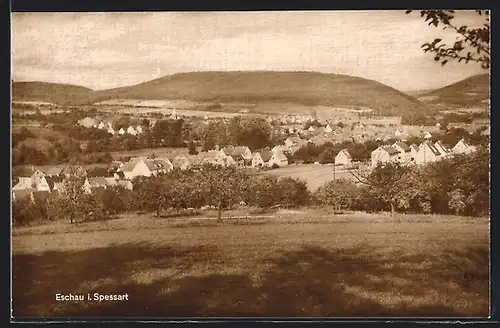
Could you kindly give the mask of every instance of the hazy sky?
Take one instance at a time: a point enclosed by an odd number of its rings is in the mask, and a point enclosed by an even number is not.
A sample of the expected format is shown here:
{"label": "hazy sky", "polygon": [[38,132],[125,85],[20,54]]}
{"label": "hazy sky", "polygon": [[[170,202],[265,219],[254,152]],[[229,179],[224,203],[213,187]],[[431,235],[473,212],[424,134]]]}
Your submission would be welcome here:
{"label": "hazy sky", "polygon": [[[258,70],[315,71],[353,75],[378,81],[401,90],[413,90],[433,88],[447,85],[472,75],[485,72],[476,64],[449,63],[443,68],[420,48],[422,44],[437,37],[452,41],[456,38],[452,32],[428,26],[416,11],[409,15],[399,11],[387,11],[239,12],[61,13],[12,13],[12,35],[13,77],[14,81],[41,81],[76,84],[95,89],[103,89],[136,84],[177,72],[212,70]],[[473,12],[457,12],[456,20],[469,26],[480,25],[484,22]]]}

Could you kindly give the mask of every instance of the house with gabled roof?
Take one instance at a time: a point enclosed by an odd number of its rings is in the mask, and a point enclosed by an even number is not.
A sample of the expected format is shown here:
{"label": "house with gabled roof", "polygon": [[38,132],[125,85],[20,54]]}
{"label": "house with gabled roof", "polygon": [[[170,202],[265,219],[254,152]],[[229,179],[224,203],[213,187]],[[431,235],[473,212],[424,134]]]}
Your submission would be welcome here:
{"label": "house with gabled roof", "polygon": [[273,151],[263,151],[259,152],[256,152],[253,157],[251,166],[254,167],[262,167],[269,166],[268,163],[270,159],[271,159],[273,155]]}
{"label": "house with gabled roof", "polygon": [[285,154],[281,151],[277,150],[279,151],[271,151],[272,155],[270,159],[267,161],[267,165],[270,167],[272,167],[274,165],[276,165],[280,167],[283,167],[288,165],[288,159]]}
{"label": "house with gabled roof", "polygon": [[442,155],[444,157],[449,157],[451,154],[452,153],[450,149],[449,149],[440,141],[436,141],[434,144],[434,145]]}
{"label": "house with gabled roof", "polygon": [[97,128],[100,129],[105,129],[106,127],[106,126],[102,121],[98,124]]}
{"label": "house with gabled roof", "polygon": [[331,124],[327,124],[324,130],[324,132],[329,133],[333,131],[333,130],[330,125]]}
{"label": "house with gabled roof", "polygon": [[88,181],[91,189],[97,188],[101,188],[106,189],[108,186],[108,182],[106,178],[107,177],[92,177],[88,178]]}
{"label": "house with gabled roof", "polygon": [[136,134],[141,134],[143,133],[143,129],[141,125],[137,125],[137,128],[136,126],[135,131],[138,133]]}
{"label": "house with gabled roof", "polygon": [[153,159],[146,159],[145,162],[152,175],[156,175],[161,173],[165,173],[169,172],[173,170],[173,166],[171,162],[167,159],[163,158],[155,158]]}
{"label": "house with gabled roof", "polygon": [[129,162],[123,164],[123,165],[120,170],[124,175],[125,179],[129,179],[130,180],[138,176],[144,176],[148,177],[151,176],[151,171],[147,164],[146,163],[145,159],[141,158],[131,158]]}
{"label": "house with gabled roof", "polygon": [[209,163],[209,164],[225,166],[226,165],[226,161],[227,155],[221,150],[212,150],[214,151],[209,151],[204,154],[203,153],[203,158],[202,162],[205,163]]}
{"label": "house with gabled roof", "polygon": [[307,145],[308,141],[297,136],[291,136],[286,139],[284,143],[292,154],[296,152],[297,150],[306,145]]}
{"label": "house with gabled roof", "polygon": [[452,148],[452,152],[456,154],[465,153],[470,153],[476,150],[475,147],[471,146],[463,139],[462,139],[457,142],[457,144]]}
{"label": "house with gabled roof", "polygon": [[352,165],[352,157],[351,155],[346,148],[339,151],[334,160],[334,164],[336,165],[340,165],[345,166],[347,167]]}
{"label": "house with gabled roof", "polygon": [[371,152],[371,164],[374,169],[380,163],[384,164],[385,163],[396,162],[400,161],[399,156],[400,156],[400,152],[393,147],[391,146],[381,146]]}
{"label": "house with gabled roof", "polygon": [[119,135],[124,135],[126,133],[124,129],[122,128],[120,128],[118,132]]}
{"label": "house with gabled roof", "polygon": [[425,164],[425,163],[434,162],[441,159],[443,155],[433,143],[429,141],[423,141],[419,146],[419,150],[415,159],[415,163],[418,165]]}
{"label": "house with gabled roof", "polygon": [[115,131],[112,126],[108,126],[107,131],[109,134],[114,135],[115,133]]}
{"label": "house with gabled roof", "polygon": [[249,160],[252,159],[252,153],[248,147],[244,146],[238,146],[234,147],[231,146],[222,148],[222,151],[228,156],[233,156],[234,160],[234,156],[241,155],[245,160]]}
{"label": "house with gabled roof", "polygon": [[392,147],[397,150],[400,154],[401,155],[397,158],[401,164],[405,164],[410,163],[412,162],[411,147],[406,144],[406,143],[402,141],[398,141],[393,144]]}
{"label": "house with gabled roof", "polygon": [[136,136],[134,135],[137,135],[137,131],[131,126],[130,125],[127,129],[126,133]]}

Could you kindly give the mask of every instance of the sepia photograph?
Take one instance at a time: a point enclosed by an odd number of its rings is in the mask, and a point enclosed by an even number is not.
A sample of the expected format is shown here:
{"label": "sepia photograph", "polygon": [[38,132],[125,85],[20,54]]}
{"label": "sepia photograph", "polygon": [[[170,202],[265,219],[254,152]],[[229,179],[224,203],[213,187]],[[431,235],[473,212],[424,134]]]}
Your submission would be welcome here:
{"label": "sepia photograph", "polygon": [[53,12],[12,12],[11,17],[11,319],[38,318],[367,318],[487,318],[490,314],[490,10],[417,10]]}

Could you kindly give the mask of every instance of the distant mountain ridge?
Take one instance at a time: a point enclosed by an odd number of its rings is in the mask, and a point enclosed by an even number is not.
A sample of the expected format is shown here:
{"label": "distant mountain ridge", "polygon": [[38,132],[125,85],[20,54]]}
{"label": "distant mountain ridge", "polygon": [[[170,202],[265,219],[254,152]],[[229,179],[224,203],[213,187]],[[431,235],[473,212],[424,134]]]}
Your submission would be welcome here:
{"label": "distant mountain ridge", "polygon": [[485,100],[490,99],[490,81],[489,74],[481,74],[472,76],[460,81],[441,88],[430,91],[419,95],[418,98],[423,101],[434,104],[445,104],[469,106],[475,106],[483,104]]}
{"label": "distant mountain ridge", "polygon": [[345,75],[310,72],[241,71],[223,72],[206,71],[174,74],[132,86],[96,91],[78,86],[33,82],[13,82],[13,100],[40,101],[52,102],[65,105],[92,104],[101,101],[117,99],[164,100],[182,99],[186,100],[220,102],[239,102],[254,103],[265,102],[296,103],[312,106],[317,105],[347,107],[367,107],[373,109],[376,115],[401,115],[407,112],[425,111],[426,106],[415,98],[377,81]]}

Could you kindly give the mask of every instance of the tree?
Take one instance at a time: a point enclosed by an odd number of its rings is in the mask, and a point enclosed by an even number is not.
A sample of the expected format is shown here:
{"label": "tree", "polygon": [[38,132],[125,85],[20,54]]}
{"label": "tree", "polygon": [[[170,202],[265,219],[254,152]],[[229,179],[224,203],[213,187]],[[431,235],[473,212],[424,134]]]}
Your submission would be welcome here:
{"label": "tree", "polygon": [[222,210],[238,202],[242,197],[242,188],[248,180],[245,173],[241,170],[231,167],[227,167],[209,164],[204,164],[200,170],[200,179],[198,182],[198,186],[204,193],[208,205],[216,206],[218,210],[217,218],[221,220]]}
{"label": "tree", "polygon": [[79,218],[83,221],[89,219],[94,210],[92,206],[91,198],[84,188],[84,183],[87,177],[77,167],[73,166],[68,169],[68,175],[63,182],[63,186],[62,203],[61,201],[63,215],[64,214],[69,217],[71,223],[75,223]]}
{"label": "tree", "polygon": [[140,208],[147,211],[153,211],[156,213],[156,217],[160,217],[161,210],[165,207],[167,194],[167,185],[165,182],[165,178],[162,174],[158,176],[144,177],[139,177],[134,183],[134,189],[138,199]]}
{"label": "tree", "polygon": [[356,170],[350,171],[356,180],[368,186],[377,198],[384,203],[390,205],[391,216],[394,216],[395,206],[398,201],[398,194],[401,189],[400,182],[408,172],[409,168],[401,165],[397,162],[391,162],[387,163],[379,163],[372,171],[369,175],[365,176],[360,172]]}
{"label": "tree", "polygon": [[338,210],[351,209],[356,200],[357,196],[359,192],[358,188],[355,184],[350,181],[343,179],[338,179],[327,182],[323,185],[316,191],[314,195],[317,202],[322,205],[328,205],[332,206]]}
{"label": "tree", "polygon": [[[451,45],[444,43],[441,38],[437,38],[422,45],[424,52],[430,52],[435,54],[435,61],[441,61],[441,65],[445,65],[450,60],[456,60],[467,63],[470,61],[478,62],[483,69],[489,69],[490,65],[490,29],[489,10],[476,10],[477,15],[484,17],[484,21],[481,27],[472,28],[456,25],[454,20],[455,14],[455,10],[420,10],[421,17],[425,17],[425,21],[430,25],[437,27],[442,25],[444,29],[451,29],[455,31],[457,35],[457,40]],[[408,9],[405,13],[409,14],[413,11]]]}

